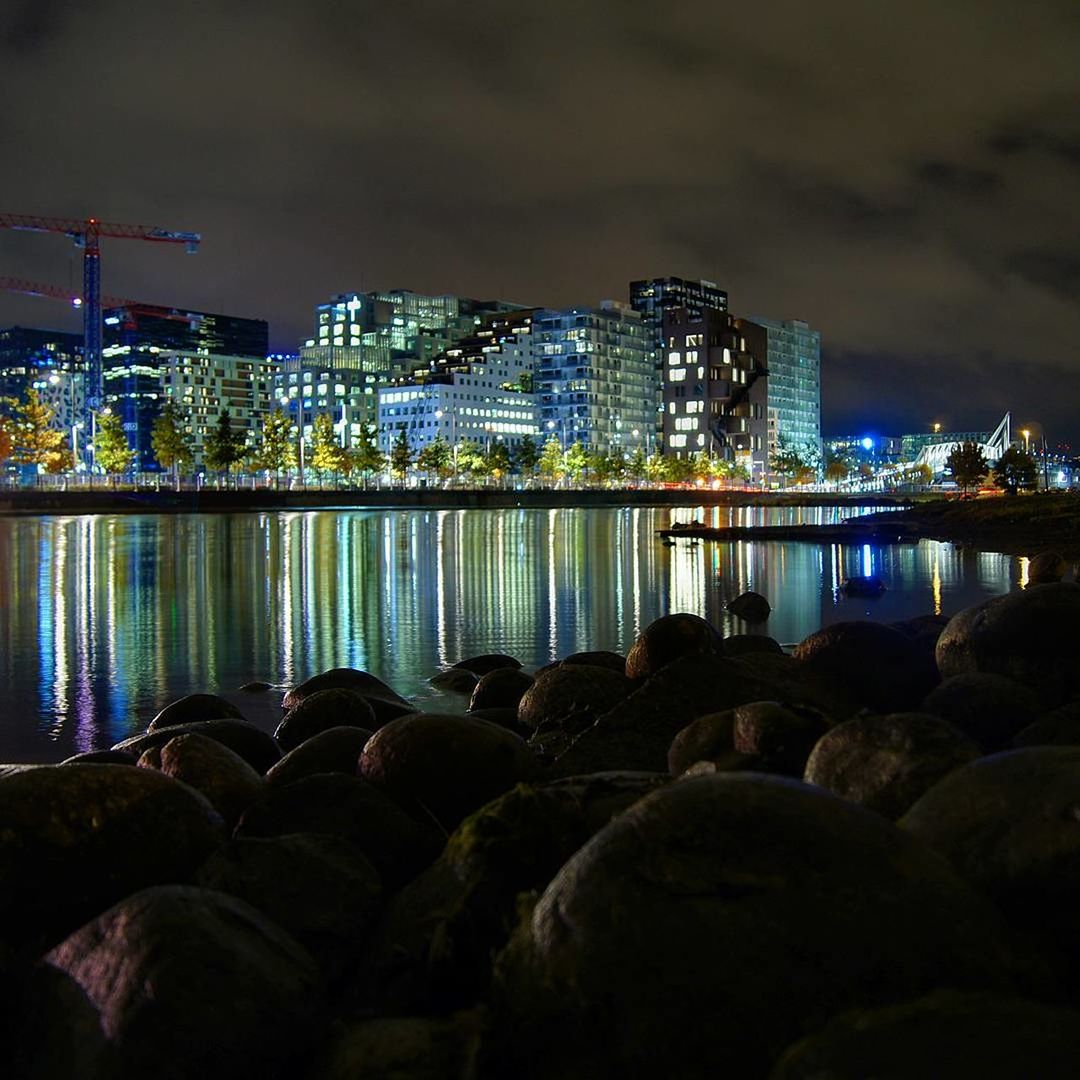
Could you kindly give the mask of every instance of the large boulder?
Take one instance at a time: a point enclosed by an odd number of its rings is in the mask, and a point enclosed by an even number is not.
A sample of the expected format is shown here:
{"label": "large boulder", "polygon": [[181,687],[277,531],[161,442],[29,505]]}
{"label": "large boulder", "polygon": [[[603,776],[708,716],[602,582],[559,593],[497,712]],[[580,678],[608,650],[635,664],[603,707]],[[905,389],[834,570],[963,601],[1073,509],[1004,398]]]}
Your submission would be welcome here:
{"label": "large boulder", "polygon": [[433,824],[419,821],[410,816],[388,795],[375,786],[357,777],[335,772],[309,776],[289,784],[271,787],[265,799],[247,809],[233,834],[238,837],[276,837],[294,833],[320,833],[344,839],[368,859],[389,890],[398,887],[432,862],[443,846],[443,837]]}
{"label": "large boulder", "polygon": [[726,607],[731,614],[749,623],[758,623],[765,622],[771,614],[771,606],[766,598],[759,593],[752,591],[747,591],[727,602]]}
{"label": "large boulder", "polygon": [[1075,662],[1080,649],[1080,585],[1072,582],[1040,585],[991,599],[961,612],[950,621],[937,643],[937,663],[943,678],[974,672],[984,672],[1006,676],[1031,688],[1048,708],[1059,705],[1080,692],[1080,666]]}
{"label": "large boulder", "polygon": [[767,653],[777,655],[783,655],[783,648],[774,638],[759,634],[733,634],[722,639],[722,655],[726,657],[738,657],[755,653]]}
{"label": "large boulder", "polygon": [[1017,748],[1046,745],[1069,746],[1080,746],[1080,699],[1075,698],[1063,705],[1044,713],[1040,718],[1019,731],[1012,739],[1012,747]]}
{"label": "large boulder", "polygon": [[282,706],[287,711],[293,709],[305,699],[318,692],[330,689],[347,689],[358,693],[368,701],[374,713],[376,725],[380,725],[407,713],[415,711],[415,706],[378,678],[366,672],[350,668],[335,668],[312,677],[287,692],[283,697]]}
{"label": "large boulder", "polygon": [[1042,747],[1010,751],[977,760],[945,777],[912,806],[899,823],[902,829],[948,858],[963,877],[993,899],[1017,927],[1042,938],[1070,971],[1080,964],[1080,930],[1075,913],[1080,900],[1080,814],[1076,813],[1080,788],[1080,747]]}
{"label": "large boulder", "polygon": [[576,735],[593,724],[598,717],[618,704],[632,692],[634,685],[625,675],[605,667],[575,664],[554,666],[540,673],[518,703],[518,722],[526,728],[541,731],[557,729]]}
{"label": "large boulder", "polygon": [[936,716],[917,713],[860,716],[834,727],[817,742],[806,764],[804,780],[892,819],[898,818],[938,781],[980,755],[980,748],[958,729]]}
{"label": "large boulder", "polygon": [[218,695],[201,693],[187,695],[168,704],[158,712],[148,725],[147,731],[153,731],[159,728],[181,724],[222,719],[246,719],[238,707]]}
{"label": "large boulder", "polygon": [[562,659],[560,663],[565,666],[578,666],[603,667],[621,673],[625,673],[626,657],[618,653],[607,650],[597,650],[574,653]]}
{"label": "large boulder", "polygon": [[223,840],[223,821],[204,796],[185,785],[153,771],[122,765],[74,764],[33,769],[0,778],[0,937],[21,948],[32,946],[40,937],[55,940],[128,894],[149,885],[185,881]]}
{"label": "large boulder", "polygon": [[781,704],[777,702],[755,702],[739,706],[734,710],[732,735],[733,749],[740,754],[754,757],[759,763],[760,771],[801,777],[808,758],[816,743],[829,729],[830,723],[820,711],[809,706]]}
{"label": "large boulder", "polygon": [[1073,1080],[1080,1055],[1080,1013],[1019,998],[983,993],[942,992],[911,1002],[875,1010],[859,1010],[839,1015],[820,1031],[792,1046],[773,1069],[769,1080],[906,1080],[915,1077],[978,1077],[982,1080],[1015,1080],[1022,1077],[1037,1077],[1041,1080]]}
{"label": "large boulder", "polygon": [[1017,733],[1037,720],[1041,711],[1038,697],[1032,690],[1001,675],[979,672],[970,672],[946,679],[928,694],[921,707],[923,711],[939,716],[961,730],[988,752],[1005,748]]}
{"label": "large boulder", "polygon": [[131,737],[116,744],[112,749],[127,752],[139,757],[149,749],[162,746],[172,739],[185,734],[198,734],[221,743],[240,756],[259,773],[263,774],[281,758],[281,750],[277,743],[270,735],[248,722],[232,719],[220,719],[158,727],[144,734]]}
{"label": "large boulder", "polygon": [[492,671],[504,668],[522,668],[521,662],[512,656],[497,653],[473,656],[457,662],[452,667],[465,670],[479,678]]}
{"label": "large boulder", "polygon": [[73,977],[100,1012],[103,1029],[114,1054],[109,1075],[117,1080],[142,1080],[149,1075],[166,1080],[232,1080],[237,1076],[287,1077],[296,1075],[296,1065],[313,1038],[321,1005],[321,980],[313,959],[289,935],[240,900],[209,890],[180,886],[160,886],[133,894],[68,937],[45,957],[50,964]]}
{"label": "large boulder", "polygon": [[535,756],[520,738],[499,725],[471,717],[442,714],[413,714],[389,723],[376,732],[361,753],[358,775],[382,790],[413,813],[428,814],[449,832],[470,813],[520,782],[534,780],[540,771]]}
{"label": "large boulder", "polygon": [[822,676],[833,681],[852,697],[879,713],[914,709],[939,680],[931,655],[907,635],[892,627],[876,622],[855,620],[835,623],[811,634],[794,648],[793,655]]}
{"label": "large boulder", "polygon": [[283,751],[288,752],[296,748],[309,738],[329,729],[339,727],[352,727],[372,731],[376,728],[375,713],[369,701],[356,691],[344,688],[332,688],[310,694],[288,711],[274,733],[274,737]]}
{"label": "large boulder", "polygon": [[223,744],[199,734],[186,734],[175,737],[162,745],[147,751],[140,760],[141,765],[149,755],[154,755],[153,768],[200,791],[223,818],[230,830],[247,807],[262,796],[265,781],[246,761]]}
{"label": "large boulder", "polygon": [[711,761],[734,754],[734,724],[735,710],[730,709],[720,712],[707,714],[694,720],[676,734],[669,747],[667,758],[668,769],[672,776],[682,775],[686,770],[699,761]]}
{"label": "large boulder", "polygon": [[373,733],[368,729],[345,726],[328,729],[310,737],[279,760],[266,774],[267,783],[274,786],[282,786],[319,773],[344,773],[352,776],[356,775],[360,755],[364,746]]}
{"label": "large boulder", "polygon": [[494,708],[516,708],[525,692],[533,685],[533,677],[519,668],[500,668],[489,672],[480,678],[473,690],[468,709],[469,713],[475,713],[479,710]]}
{"label": "large boulder", "polygon": [[699,616],[685,613],[677,613],[663,616],[653,622],[638,636],[627,657],[625,673],[628,678],[641,679],[649,677],[674,660],[688,656],[718,654],[721,650],[721,636],[714,627]]}
{"label": "large boulder", "polygon": [[470,695],[479,680],[475,674],[463,668],[452,667],[441,671],[430,677],[428,681],[434,687],[449,692]]}
{"label": "large boulder", "polygon": [[309,951],[328,975],[335,975],[358,957],[369,935],[381,894],[380,879],[371,864],[345,839],[328,835],[296,833],[272,838],[239,837],[214,853],[198,871],[195,882],[206,888],[224,892],[244,900],[290,934]]}
{"label": "large boulder", "polygon": [[1061,582],[1070,569],[1069,564],[1057,551],[1043,551],[1031,558],[1028,567],[1028,585],[1034,585]]}
{"label": "large boulder", "polygon": [[761,1076],[786,1045],[842,1009],[905,1000],[946,984],[964,987],[1006,984],[1012,970],[1000,917],[990,904],[960,880],[946,862],[875,814],[789,779],[742,773],[679,781],[636,802],[584,845],[561,869],[497,961],[492,997],[493,1015],[481,1074],[533,1078],[553,1076]]}

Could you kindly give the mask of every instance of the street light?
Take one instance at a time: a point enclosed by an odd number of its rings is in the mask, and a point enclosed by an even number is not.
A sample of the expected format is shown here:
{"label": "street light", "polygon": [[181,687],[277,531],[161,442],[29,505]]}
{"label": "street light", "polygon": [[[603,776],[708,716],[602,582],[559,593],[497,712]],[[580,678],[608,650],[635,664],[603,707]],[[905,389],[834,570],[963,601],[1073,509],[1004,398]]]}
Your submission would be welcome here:
{"label": "street light", "polygon": [[1024,438],[1024,442],[1025,454],[1029,453],[1029,444],[1030,430],[1025,428],[1021,430],[1021,434]]}

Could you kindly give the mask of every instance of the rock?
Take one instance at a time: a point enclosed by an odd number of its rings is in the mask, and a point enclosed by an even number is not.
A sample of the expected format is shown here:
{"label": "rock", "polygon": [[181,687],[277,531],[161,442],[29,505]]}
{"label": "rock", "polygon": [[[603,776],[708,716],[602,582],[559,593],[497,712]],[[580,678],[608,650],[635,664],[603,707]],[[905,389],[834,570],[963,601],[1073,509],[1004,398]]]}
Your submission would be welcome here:
{"label": "rock", "polygon": [[513,708],[485,708],[467,711],[469,716],[496,724],[509,730],[521,738],[528,738],[532,730],[520,724],[517,718],[517,707]]}
{"label": "rock", "polygon": [[291,1077],[313,1037],[321,1004],[321,981],[313,960],[293,939],[247,904],[224,894],[186,886],[160,886],[133,894],[64,940],[45,959],[74,978],[100,1012],[103,1028],[115,1055],[110,1077],[219,1080],[241,1076]]}
{"label": "rock", "polygon": [[519,668],[523,665],[514,657],[499,653],[474,656],[458,662],[452,667],[466,670],[480,678],[492,671],[502,668]]}
{"label": "rock", "polygon": [[633,683],[625,676],[608,668],[579,665],[557,665],[539,674],[532,686],[524,693],[518,705],[518,722],[528,729],[543,731],[555,728],[575,735],[591,726],[599,716],[613,708],[633,691]]}
{"label": "rock", "polygon": [[626,658],[620,654],[612,651],[601,650],[574,653],[563,659],[560,663],[564,666],[582,666],[607,668],[625,675]]}
{"label": "rock", "polygon": [[110,750],[101,750],[80,753],[69,757],[60,763],[64,765],[75,764],[121,764],[135,766],[138,760],[137,756],[126,751]]}
{"label": "rock", "polygon": [[352,727],[373,731],[378,727],[372,706],[366,698],[351,689],[335,688],[316,692],[307,696],[287,712],[275,731],[274,737],[284,752],[291,751],[313,736],[331,728],[342,727]]}
{"label": "rock", "polygon": [[470,816],[453,832],[441,857],[391,902],[372,948],[374,967],[371,998],[384,1012],[444,1011],[470,1005],[486,995],[494,953],[504,946],[517,920],[518,894],[545,888],[568,858],[597,831],[641,797],[669,782],[666,776],[649,773],[605,773],[535,786],[521,784]]}
{"label": "rock", "polygon": [[271,684],[264,681],[259,681],[255,680],[244,684],[239,688],[241,692],[252,693],[260,693],[268,691],[272,688]]}
{"label": "rock", "polygon": [[518,668],[503,668],[491,671],[480,678],[473,691],[469,705],[469,712],[474,714],[477,710],[489,708],[517,708],[521,698],[533,683],[533,677]]}
{"label": "rock", "polygon": [[783,655],[783,650],[780,644],[774,639],[765,635],[751,634],[735,634],[722,639],[722,655],[726,657],[736,657],[754,653],[765,653]]}
{"label": "rock", "polygon": [[240,756],[259,773],[263,774],[281,758],[281,751],[275,740],[268,734],[248,722],[231,719],[221,719],[156,728],[151,732],[131,737],[117,744],[111,749],[123,751],[139,756],[149,749],[160,746],[172,739],[185,734],[198,734],[219,742]]}
{"label": "rock", "polygon": [[941,717],[963,732],[988,752],[1004,748],[1018,732],[1035,722],[1041,712],[1037,696],[1027,688],[1000,675],[977,672],[971,672],[947,679],[929,693],[923,703],[922,710]]}
{"label": "rock", "polygon": [[233,828],[243,812],[264,793],[264,779],[238,755],[219,742],[197,734],[185,734],[172,739],[154,750],[160,759],[154,765],[159,771],[200,791],[220,814],[229,830]]}
{"label": "rock", "polygon": [[937,663],[943,679],[976,671],[1002,675],[1033,689],[1046,707],[1056,707],[1080,692],[1080,666],[1075,663],[1080,647],[1080,585],[1073,582],[1032,586],[1025,590],[994,598],[960,612],[948,624],[937,643]]}
{"label": "rock", "polygon": [[881,577],[874,575],[854,576],[843,581],[841,589],[848,597],[876,597],[882,595],[886,590],[886,586]]}
{"label": "rock", "polygon": [[662,772],[667,769],[668,751],[675,736],[694,719],[750,702],[768,700],[816,707],[832,719],[849,715],[853,707],[821,676],[792,657],[755,652],[736,659],[704,655],[683,657],[651,677],[643,686],[602,716],[559,756],[554,767],[557,775],[568,776],[615,769],[628,769]]}
{"label": "rock", "polygon": [[319,773],[342,773],[352,776],[356,776],[361,750],[373,733],[369,730],[353,727],[335,727],[313,735],[283,757],[266,773],[266,781],[272,786],[282,786]]}
{"label": "rock", "polygon": [[148,732],[164,727],[190,723],[226,719],[245,720],[244,716],[237,707],[219,696],[211,694],[196,693],[185,696],[168,704],[152,719],[147,728]]}
{"label": "rock", "polygon": [[680,776],[691,766],[700,761],[707,761],[722,755],[728,755],[734,752],[733,734],[735,713],[733,709],[708,714],[694,720],[676,734],[668,751],[668,769],[671,775]]}
{"label": "rock", "polygon": [[437,673],[428,680],[431,685],[440,689],[450,692],[470,695],[479,680],[475,674],[462,668],[450,668]]}
{"label": "rock", "polygon": [[1028,585],[1055,583],[1061,582],[1069,570],[1069,563],[1056,551],[1044,551],[1031,558],[1028,567]]}
{"label": "rock", "polygon": [[772,609],[767,599],[757,592],[747,591],[727,602],[726,607],[731,614],[747,622],[754,623],[764,622],[769,618]]}
{"label": "rock", "polygon": [[989,994],[942,991],[919,1000],[876,1010],[859,1010],[836,1017],[822,1030],[795,1044],[785,1053],[770,1075],[770,1080],[862,1080],[867,1077],[889,1080],[945,1075],[978,1077],[982,1080],[1009,1080],[1029,1076],[1047,1080],[1069,1080],[1076,1075],[1075,1061],[1080,1060],[1080,1013],[1031,1001]]}
{"label": "rock", "polygon": [[360,757],[359,774],[411,811],[429,814],[448,832],[453,829],[470,813],[520,782],[535,779],[540,771],[535,758],[524,741],[500,726],[470,717],[439,714],[416,714],[398,719],[378,730],[366,745]]}
{"label": "rock", "polygon": [[756,702],[737,706],[733,714],[733,748],[737,753],[757,758],[760,771],[801,777],[808,758],[816,743],[829,729],[830,723],[820,711],[808,706],[786,706],[776,702]]}
{"label": "rock", "polygon": [[345,839],[370,861],[388,890],[396,889],[433,861],[442,849],[444,838],[433,825],[419,822],[411,817],[389,796],[373,785],[355,776],[328,773],[310,776],[286,785],[271,787],[266,797],[246,811],[235,830],[235,837],[272,837],[295,833],[321,833]]}
{"label": "rock", "polygon": [[358,958],[370,933],[381,895],[380,879],[372,866],[348,841],[335,836],[297,833],[270,838],[239,837],[214,853],[200,869],[195,879],[199,885],[235,896],[251,905],[287,932],[310,952],[328,976],[335,976]]}
{"label": "rock", "polygon": [[1014,925],[1042,939],[1075,983],[1075,968],[1080,961],[1080,929],[1074,916],[1080,899],[1080,815],[1076,812],[1080,787],[1080,748],[1043,746],[1005,752],[975,761],[945,777],[912,806],[899,823],[903,830],[948,858],[963,877],[995,901]]}
{"label": "rock", "polygon": [[317,692],[330,689],[346,689],[354,691],[367,699],[374,712],[376,723],[380,726],[399,716],[415,711],[415,707],[385,683],[369,673],[349,668],[337,668],[312,677],[295,687],[284,695],[282,705],[286,711],[293,709],[306,698]]}
{"label": "rock", "polygon": [[1012,741],[1013,748],[1033,746],[1080,746],[1080,700],[1075,699],[1045,714],[1038,720],[1024,728],[1015,735]]}
{"label": "rock", "polygon": [[883,716],[862,716],[842,723],[821,737],[806,763],[805,780],[891,819],[898,818],[938,781],[979,756],[979,747],[958,729],[938,717],[919,713],[902,713]]}
{"label": "rock", "polygon": [[170,778],[151,771],[118,765],[75,764],[32,769],[0,780],[0,937],[21,948],[40,937],[58,938],[129,893],[148,885],[185,880],[223,840],[222,820],[203,795]]}
{"label": "rock", "polygon": [[907,636],[892,627],[869,621],[846,621],[832,624],[812,634],[796,646],[793,655],[814,671],[834,681],[849,694],[876,712],[902,711],[916,707],[938,681],[937,673],[927,655]]}
{"label": "rock", "polygon": [[721,650],[721,638],[715,628],[699,616],[683,613],[665,615],[652,623],[638,636],[627,657],[625,673],[629,679],[640,679],[649,677],[674,660],[687,656],[718,654]]}
{"label": "rock", "polygon": [[599,831],[565,864],[497,960],[492,992],[492,1018],[478,1073],[521,1077],[650,1075],[694,1078],[761,1075],[791,1041],[842,1009],[916,997],[940,985],[996,987],[1007,983],[1011,968],[1000,918],[991,905],[957,878],[945,862],[876,815],[786,778],[741,773],[684,780],[644,797]]}

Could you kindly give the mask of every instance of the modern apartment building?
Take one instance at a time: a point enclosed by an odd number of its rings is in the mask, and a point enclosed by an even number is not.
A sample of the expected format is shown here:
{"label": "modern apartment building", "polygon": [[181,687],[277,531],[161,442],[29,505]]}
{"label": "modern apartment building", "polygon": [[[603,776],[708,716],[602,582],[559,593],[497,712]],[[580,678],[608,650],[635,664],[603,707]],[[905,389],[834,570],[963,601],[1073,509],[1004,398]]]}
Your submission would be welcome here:
{"label": "modern apartment building", "polygon": [[776,451],[780,437],[793,449],[811,449],[818,454],[821,448],[821,382],[820,333],[801,320],[776,320],[752,315],[751,321],[766,330],[767,337],[766,366],[768,373],[768,447],[770,455]]}
{"label": "modern apartment building", "polygon": [[47,380],[52,376],[60,377],[70,386],[74,377],[82,371],[82,334],[13,326],[0,329],[0,396],[22,401],[28,388]]}

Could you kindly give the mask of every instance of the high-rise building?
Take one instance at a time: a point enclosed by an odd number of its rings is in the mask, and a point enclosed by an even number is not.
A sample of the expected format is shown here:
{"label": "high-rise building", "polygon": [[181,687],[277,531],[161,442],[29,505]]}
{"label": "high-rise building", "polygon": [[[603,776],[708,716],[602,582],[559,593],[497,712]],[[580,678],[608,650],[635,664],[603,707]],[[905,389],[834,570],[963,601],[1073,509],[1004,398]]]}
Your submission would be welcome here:
{"label": "high-rise building", "polygon": [[82,334],[14,326],[0,329],[0,396],[18,400],[22,400],[28,388],[50,376],[62,376],[70,383],[71,377],[80,372],[82,364]]}
{"label": "high-rise building", "polygon": [[820,413],[821,405],[820,352],[820,333],[801,320],[776,320],[752,315],[752,321],[765,329],[767,336],[767,351],[765,361],[768,372],[768,438],[770,455],[776,451],[780,437],[790,448],[820,453],[821,443]]}
{"label": "high-rise building", "polygon": [[741,464],[755,481],[763,475],[767,459],[767,391],[768,373],[764,359],[767,354],[767,335],[764,327],[709,307],[694,314],[684,309],[667,309],[664,318],[663,436],[665,451],[681,458],[703,451]]}
{"label": "high-rise building", "polygon": [[576,307],[562,310],[540,309],[533,314],[532,330],[541,435],[555,434],[565,448],[578,441],[588,450],[606,453],[648,448],[656,420],[657,382],[647,331],[642,316],[627,305],[606,300],[598,307]]}

